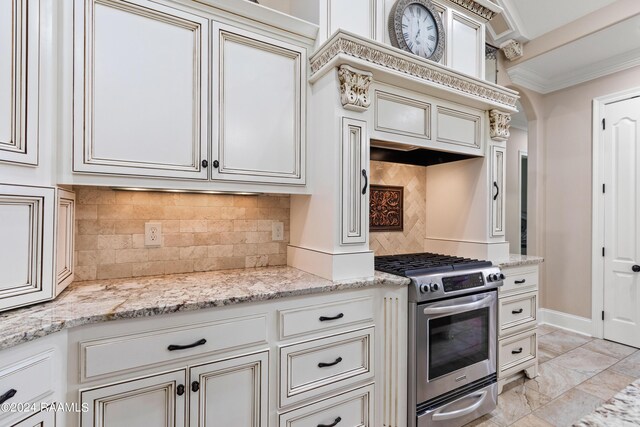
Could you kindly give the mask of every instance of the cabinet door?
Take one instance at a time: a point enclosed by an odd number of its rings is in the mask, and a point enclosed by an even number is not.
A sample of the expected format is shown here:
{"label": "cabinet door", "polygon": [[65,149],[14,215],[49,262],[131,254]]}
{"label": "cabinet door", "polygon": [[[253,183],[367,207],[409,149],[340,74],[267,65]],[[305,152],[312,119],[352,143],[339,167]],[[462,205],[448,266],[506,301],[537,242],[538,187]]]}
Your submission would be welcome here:
{"label": "cabinet door", "polygon": [[366,243],[366,239],[368,223],[369,177],[369,141],[366,126],[366,122],[347,118],[343,118],[342,129],[341,178],[341,244],[361,244]]}
{"label": "cabinet door", "polygon": [[190,425],[196,427],[266,427],[268,420],[268,351],[197,366],[190,369],[191,404],[190,409]]}
{"label": "cabinet door", "polygon": [[214,48],[216,85],[214,91],[214,102],[217,106],[217,140],[217,151],[213,155],[212,179],[251,182],[301,185],[305,183],[305,128],[306,53],[303,48],[221,24],[215,24]]}
{"label": "cabinet door", "polygon": [[56,423],[55,416],[55,412],[52,410],[48,410],[44,411],[41,411],[15,424],[12,424],[11,427],[55,427]]}
{"label": "cabinet door", "polygon": [[207,179],[207,168],[202,166],[202,161],[208,158],[207,148],[208,54],[208,22],[206,18],[147,0],[75,0],[74,85],[74,172],[202,179]]}
{"label": "cabinet door", "polygon": [[39,0],[1,0],[0,5],[0,161],[30,164],[35,165],[38,161],[38,112],[39,26]]}
{"label": "cabinet door", "polygon": [[0,310],[6,309],[46,300],[52,297],[54,276],[53,272],[54,222],[55,189],[51,188],[0,185],[0,273]]}
{"label": "cabinet door", "polygon": [[76,202],[75,193],[64,189],[57,189],[57,211],[56,215],[57,219],[56,240],[56,285],[55,294],[58,295],[73,281],[74,275],[74,241],[75,219],[75,206]]}
{"label": "cabinet door", "polygon": [[185,409],[186,388],[185,381],[186,371],[182,370],[107,386],[81,391],[81,403],[88,406],[88,411],[81,414],[81,427],[127,427],[136,426],[177,427],[184,426],[186,414]]}
{"label": "cabinet door", "polygon": [[505,236],[505,176],[505,148],[498,146],[491,146],[491,184],[492,188],[491,197],[491,236]]}

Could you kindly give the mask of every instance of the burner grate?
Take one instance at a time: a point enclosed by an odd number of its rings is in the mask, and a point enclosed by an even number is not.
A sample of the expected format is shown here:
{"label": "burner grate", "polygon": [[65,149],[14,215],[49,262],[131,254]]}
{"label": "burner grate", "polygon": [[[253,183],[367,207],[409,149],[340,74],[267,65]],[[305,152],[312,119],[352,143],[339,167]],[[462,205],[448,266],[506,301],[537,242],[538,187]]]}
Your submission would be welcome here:
{"label": "burner grate", "polygon": [[414,254],[409,254],[375,257],[375,268],[376,270],[402,276],[409,276],[423,274],[430,274],[458,270],[481,268],[492,266],[491,262],[467,258],[431,253],[416,253]]}

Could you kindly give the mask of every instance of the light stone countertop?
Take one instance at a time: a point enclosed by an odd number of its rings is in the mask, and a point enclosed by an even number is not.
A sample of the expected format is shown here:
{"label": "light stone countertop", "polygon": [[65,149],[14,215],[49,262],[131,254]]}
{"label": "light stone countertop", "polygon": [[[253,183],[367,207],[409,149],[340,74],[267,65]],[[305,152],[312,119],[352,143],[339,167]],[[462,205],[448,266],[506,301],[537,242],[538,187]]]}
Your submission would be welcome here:
{"label": "light stone countertop", "polygon": [[291,267],[284,266],[170,275],[73,283],[56,300],[0,313],[0,350],[33,340],[67,328],[119,319],[128,319],[244,303],[261,301],[341,290],[380,286],[404,286],[409,283],[409,279],[375,271],[374,279],[333,282]]}
{"label": "light stone countertop", "polygon": [[529,255],[511,254],[510,253],[509,260],[498,263],[499,268],[503,268],[520,266],[531,265],[536,265],[545,261],[543,257]]}

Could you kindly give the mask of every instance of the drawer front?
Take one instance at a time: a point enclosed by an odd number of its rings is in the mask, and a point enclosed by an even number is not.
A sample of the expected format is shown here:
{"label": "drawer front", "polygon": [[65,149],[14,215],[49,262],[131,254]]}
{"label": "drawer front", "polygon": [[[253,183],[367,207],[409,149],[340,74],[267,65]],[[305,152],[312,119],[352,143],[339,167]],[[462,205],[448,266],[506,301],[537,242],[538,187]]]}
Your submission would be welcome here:
{"label": "drawer front", "polygon": [[499,299],[499,321],[500,327],[499,331],[501,336],[513,333],[519,330],[535,327],[537,320],[537,292],[516,295]]}
{"label": "drawer front", "polygon": [[[225,321],[192,325],[168,330],[154,331],[146,333],[81,342],[82,378],[87,379],[103,375],[194,356],[265,343],[267,338],[265,315],[248,318],[232,319]],[[179,346],[170,351],[170,346]]]}
{"label": "drawer front", "polygon": [[280,348],[280,405],[284,406],[323,393],[372,377],[374,373],[373,352],[374,328],[368,328],[362,330],[336,335],[321,339],[313,340]]}
{"label": "drawer front", "polygon": [[354,299],[345,301],[321,304],[288,310],[283,310],[279,312],[280,322],[280,338],[283,339],[310,333],[319,332],[362,322],[369,322],[373,321],[373,299],[370,297]]}
{"label": "drawer front", "polygon": [[332,425],[338,421],[336,426],[355,427],[366,427],[374,425],[373,418],[373,409],[372,404],[374,396],[374,386],[370,385],[365,387],[359,388],[283,414],[279,416],[279,427],[304,427],[324,425]]}
{"label": "drawer front", "polygon": [[520,369],[524,365],[535,360],[537,356],[537,331],[534,329],[503,340],[499,340],[499,376],[507,375]]}
{"label": "drawer front", "polygon": [[538,289],[538,266],[525,266],[527,267],[511,268],[506,268],[502,270],[506,277],[501,288],[499,290],[500,295],[534,291]]}
{"label": "drawer front", "polygon": [[[27,359],[16,364],[0,369],[0,395],[4,395],[8,392],[14,396],[5,400],[5,404],[19,403],[24,404],[42,401],[49,395],[53,394],[54,390],[54,368],[53,351],[48,351]],[[10,412],[5,413],[0,409],[0,421],[4,418],[13,416],[16,413]],[[4,425],[1,421],[0,425]]]}

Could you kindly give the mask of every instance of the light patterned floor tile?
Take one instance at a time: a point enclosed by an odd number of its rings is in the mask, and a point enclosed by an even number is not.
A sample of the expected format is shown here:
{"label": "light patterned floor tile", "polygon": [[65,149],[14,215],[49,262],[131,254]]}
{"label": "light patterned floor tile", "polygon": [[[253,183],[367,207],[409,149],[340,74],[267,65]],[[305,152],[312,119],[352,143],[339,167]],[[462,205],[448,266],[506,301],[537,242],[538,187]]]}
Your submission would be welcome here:
{"label": "light patterned floor tile", "polygon": [[577,389],[574,389],[567,392],[549,404],[535,411],[534,415],[542,419],[556,427],[568,427],[586,415],[590,414],[604,402],[604,400]]}
{"label": "light patterned floor tile", "polygon": [[544,324],[537,326],[538,335],[541,336],[546,335],[550,333],[560,331],[561,329],[548,325]]}
{"label": "light patterned floor tile", "polygon": [[602,372],[588,380],[575,387],[602,399],[607,400],[623,389],[629,384],[634,381],[634,378],[624,375],[623,375],[609,369]]}
{"label": "light patterned floor tile", "polygon": [[640,350],[631,355],[626,358],[622,360],[611,368],[611,369],[624,375],[628,375],[636,378],[640,378]]}
{"label": "light patterned floor tile", "polygon": [[553,425],[548,423],[542,419],[537,417],[533,413],[523,418],[511,425],[514,427],[553,427]]}
{"label": "light patterned floor tile", "polygon": [[498,407],[490,414],[493,416],[492,421],[501,426],[508,426],[550,402],[552,399],[530,388],[525,387],[524,384],[501,393],[498,400]]}
{"label": "light patterned floor tile", "polygon": [[526,381],[525,386],[545,395],[552,398],[555,398],[591,377],[579,372],[556,365],[551,361],[539,366],[539,373],[538,377]]}
{"label": "light patterned floor tile", "polygon": [[580,347],[570,351],[552,360],[554,364],[580,372],[591,377],[599,373],[617,363],[618,359]]}
{"label": "light patterned floor tile", "polygon": [[632,347],[626,346],[615,342],[597,339],[585,344],[582,348],[596,352],[619,359],[623,359],[638,350]]}
{"label": "light patterned floor tile", "polygon": [[562,354],[581,346],[592,340],[592,338],[564,331],[561,330],[544,335],[539,338],[538,342],[541,349],[558,354]]}

